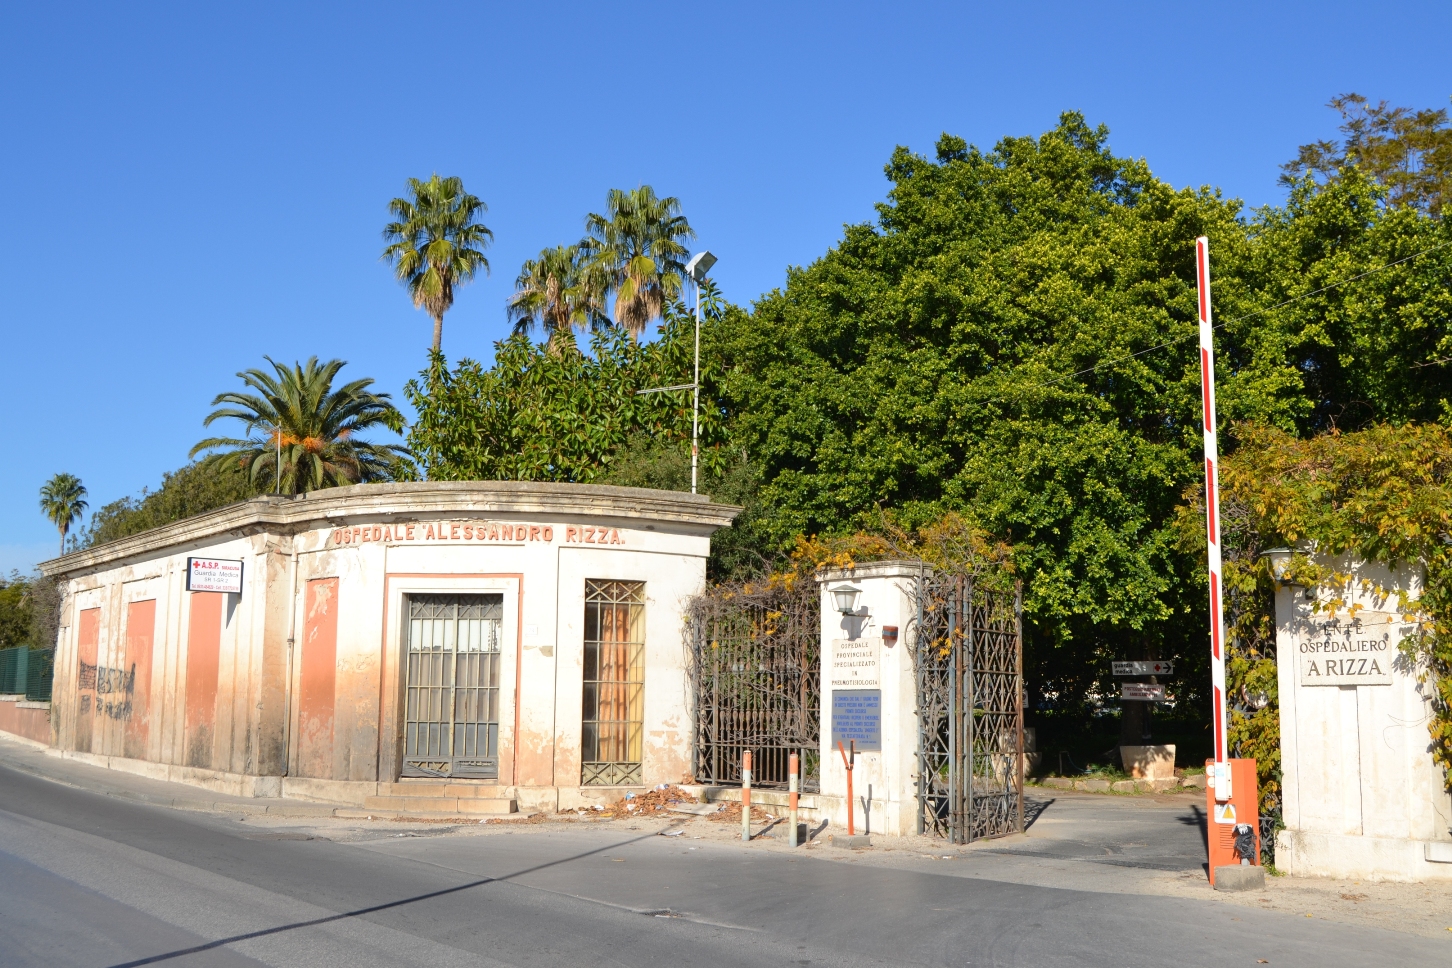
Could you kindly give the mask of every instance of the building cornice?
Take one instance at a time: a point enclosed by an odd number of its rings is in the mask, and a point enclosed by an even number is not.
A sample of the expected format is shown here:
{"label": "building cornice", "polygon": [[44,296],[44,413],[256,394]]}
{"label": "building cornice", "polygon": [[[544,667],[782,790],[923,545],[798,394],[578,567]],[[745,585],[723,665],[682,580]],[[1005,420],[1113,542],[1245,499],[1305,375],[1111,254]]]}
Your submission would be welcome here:
{"label": "building cornice", "polygon": [[360,485],[319,490],[295,497],[262,496],[40,563],[40,570],[48,577],[66,576],[120,563],[129,559],[175,553],[220,539],[267,533],[285,537],[320,528],[388,519],[405,520],[491,515],[531,515],[599,521],[618,527],[640,527],[643,521],[705,536],[730,524],[741,508],[713,503],[704,495],[650,489],[595,485],[530,482],[410,482]]}

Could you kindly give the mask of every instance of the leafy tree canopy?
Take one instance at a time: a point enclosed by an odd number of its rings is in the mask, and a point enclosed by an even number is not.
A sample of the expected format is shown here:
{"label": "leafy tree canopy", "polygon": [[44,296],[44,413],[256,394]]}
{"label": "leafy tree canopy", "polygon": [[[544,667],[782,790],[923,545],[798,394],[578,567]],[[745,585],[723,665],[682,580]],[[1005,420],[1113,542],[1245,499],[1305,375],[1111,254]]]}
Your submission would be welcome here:
{"label": "leafy tree canopy", "polygon": [[233,463],[213,463],[197,462],[164,474],[161,487],[153,492],[143,488],[141,495],[124,497],[104,505],[93,514],[88,526],[80,535],[82,547],[89,547],[169,524],[188,517],[243,501],[260,493],[242,469]]}
{"label": "leafy tree canopy", "polygon": [[1367,98],[1353,92],[1334,97],[1327,105],[1340,113],[1342,141],[1323,140],[1300,146],[1296,159],[1283,165],[1283,181],[1290,185],[1307,175],[1326,181],[1338,180],[1346,166],[1355,166],[1388,188],[1387,204],[1416,208],[1433,215],[1441,215],[1452,188],[1452,129],[1446,108],[1416,110],[1405,107],[1391,107],[1384,99],[1373,106]]}
{"label": "leafy tree canopy", "polygon": [[[616,452],[634,433],[677,443],[690,441],[692,400],[689,388],[640,395],[639,391],[691,383],[694,321],[679,303],[668,306],[656,341],[640,345],[621,328],[604,328],[592,333],[589,353],[558,352],[519,333],[496,344],[494,365],[488,369],[466,358],[450,369],[443,354],[433,354],[429,368],[405,386],[405,396],[418,412],[409,430],[409,446],[424,476],[436,480],[537,480],[589,483],[603,475]],[[703,356],[702,440],[708,445],[703,457],[714,466],[724,459],[724,414],[714,391],[720,371]],[[705,305],[708,322],[716,324],[724,310],[714,298]]]}
{"label": "leafy tree canopy", "polygon": [[[1351,433],[1328,432],[1306,440],[1262,424],[1236,427],[1241,446],[1223,464],[1220,480],[1229,648],[1227,668],[1231,707],[1230,738],[1239,755],[1257,758],[1265,807],[1278,797],[1279,735],[1273,576],[1263,552],[1275,546],[1316,550],[1317,559],[1296,555],[1289,568],[1299,584],[1321,587],[1333,604],[1340,600],[1355,576],[1334,571],[1338,557],[1415,566],[1423,570],[1425,582],[1420,598],[1390,597],[1387,607],[1417,619],[1418,633],[1402,645],[1426,685],[1434,707],[1429,726],[1434,760],[1452,771],[1452,545],[1452,432],[1440,424],[1401,424],[1379,424]],[[1180,518],[1186,546],[1197,558],[1205,553],[1204,489],[1196,487]]]}
{"label": "leafy tree canopy", "polygon": [[8,578],[0,575],[0,650],[28,644],[30,636],[31,612],[29,597],[30,582],[18,572],[12,572]]}
{"label": "leafy tree canopy", "polygon": [[1340,421],[1429,418],[1445,411],[1441,356],[1448,356],[1448,249],[1433,251],[1349,285],[1316,292],[1447,241],[1446,227],[1413,210],[1382,207],[1383,189],[1353,170],[1333,184],[1298,183],[1287,206],[1245,215],[1212,190],[1176,190],[1154,178],[1145,162],[1113,156],[1104,130],[1071,113],[1040,138],[1007,138],[987,153],[945,134],[933,161],[899,148],[886,168],[892,187],[875,225],[848,226],[842,243],[768,295],[713,343],[725,362],[723,393],[734,441],[762,466],[762,529],[783,549],[800,534],[839,535],[874,526],[886,510],[902,528],[916,528],[954,512],[1013,547],[1033,633],[1053,647],[1032,649],[1031,672],[1078,696],[1107,680],[1108,659],[1197,654],[1203,632],[1200,560],[1179,550],[1173,520],[1185,489],[1200,478],[1200,417],[1192,240],[1203,233],[1213,240],[1220,415],[1310,434]]}

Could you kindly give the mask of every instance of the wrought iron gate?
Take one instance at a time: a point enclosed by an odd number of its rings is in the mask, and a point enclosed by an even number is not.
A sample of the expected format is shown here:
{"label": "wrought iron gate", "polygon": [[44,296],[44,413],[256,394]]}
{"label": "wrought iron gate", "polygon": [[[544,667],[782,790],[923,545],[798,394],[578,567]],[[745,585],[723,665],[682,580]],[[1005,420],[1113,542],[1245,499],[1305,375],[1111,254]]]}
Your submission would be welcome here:
{"label": "wrought iron gate", "polygon": [[753,752],[753,784],[761,787],[786,789],[789,754],[800,754],[803,792],[817,792],[819,777],[820,666],[821,599],[816,581],[787,579],[755,584],[722,584],[691,600],[687,616],[695,729],[693,768],[695,781],[707,784],[740,785],[742,751]]}
{"label": "wrought iron gate", "polygon": [[910,637],[916,677],[919,729],[917,830],[962,843],[1023,831],[1023,691],[1021,633],[1021,591],[990,591],[976,586],[972,577],[961,573],[936,573],[926,568],[915,583],[916,614]]}

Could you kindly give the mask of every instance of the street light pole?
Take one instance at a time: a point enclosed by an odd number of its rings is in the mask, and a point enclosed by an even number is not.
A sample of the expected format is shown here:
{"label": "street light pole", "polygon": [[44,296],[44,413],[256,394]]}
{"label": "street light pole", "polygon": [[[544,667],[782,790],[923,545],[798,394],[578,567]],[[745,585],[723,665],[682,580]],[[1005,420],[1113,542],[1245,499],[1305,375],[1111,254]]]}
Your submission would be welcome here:
{"label": "street light pole", "polygon": [[698,484],[700,369],[701,289],[701,285],[710,269],[719,260],[708,251],[701,251],[686,264],[686,273],[695,285],[695,318],[693,383],[634,391],[638,395],[693,389],[693,397],[691,467],[691,494],[697,494]]}
{"label": "street light pole", "polygon": [[694,346],[693,403],[691,484],[691,494],[697,494],[698,458],[698,437],[700,381],[700,290],[702,290],[698,279],[695,283],[695,323]]}
{"label": "street light pole", "polygon": [[695,284],[695,313],[693,399],[691,486],[691,493],[696,495],[698,487],[698,457],[700,376],[701,285],[710,269],[718,260],[708,251],[701,251],[688,262],[686,269]]}

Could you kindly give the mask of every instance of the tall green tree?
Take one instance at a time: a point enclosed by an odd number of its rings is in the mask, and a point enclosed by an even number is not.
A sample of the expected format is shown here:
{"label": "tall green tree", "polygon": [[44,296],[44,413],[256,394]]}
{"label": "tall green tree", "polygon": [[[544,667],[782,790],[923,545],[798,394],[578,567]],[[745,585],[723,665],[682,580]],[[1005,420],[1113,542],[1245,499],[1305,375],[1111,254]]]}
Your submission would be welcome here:
{"label": "tall green tree", "polygon": [[234,461],[209,462],[200,461],[164,474],[160,487],[155,490],[143,488],[139,495],[123,497],[105,504],[92,513],[87,526],[78,536],[81,547],[91,547],[243,501],[265,491],[265,487],[254,483],[247,470]]}
{"label": "tall green tree", "polygon": [[1433,215],[1441,215],[1448,198],[1452,196],[1452,130],[1447,109],[1392,107],[1384,100],[1374,104],[1362,95],[1352,92],[1335,97],[1327,105],[1341,114],[1341,140],[1323,140],[1300,146],[1297,157],[1283,166],[1283,182],[1290,185],[1308,176],[1327,183],[1341,179],[1344,169],[1352,165],[1387,188],[1386,200],[1390,205],[1412,207]]}
{"label": "tall green tree", "polygon": [[680,294],[685,263],[690,253],[683,241],[696,237],[675,197],[659,198],[648,184],[629,191],[609,190],[605,214],[591,213],[586,219],[587,236],[580,246],[589,259],[607,273],[614,296],[614,322],[638,339],[651,321],[661,317],[667,305]]}
{"label": "tall green tree", "polygon": [[488,208],[482,200],[466,192],[459,177],[441,177],[436,173],[427,181],[408,179],[409,198],[393,198],[388,207],[395,220],[384,227],[383,236],[388,243],[382,257],[394,266],[397,278],[406,285],[416,307],[425,309],[434,321],[432,350],[440,351],[443,316],[453,305],[456,286],[471,280],[479,272],[489,273],[489,263],[483,252],[493,239],[493,233],[479,220]]}
{"label": "tall green tree", "polygon": [[576,329],[594,329],[611,323],[603,308],[610,280],[601,266],[586,258],[578,246],[559,246],[543,250],[536,259],[525,261],[516,280],[516,291],[508,301],[508,314],[516,333],[529,334],[537,325],[546,332],[549,345],[556,350],[577,349],[574,339]]}
{"label": "tall green tree", "polygon": [[81,517],[88,505],[84,499],[87,493],[79,478],[69,473],[57,473],[40,490],[40,507],[45,516],[57,527],[60,537],[60,553],[64,554],[66,537],[72,525]]}
{"label": "tall green tree", "polygon": [[13,570],[8,578],[0,574],[0,650],[29,644],[32,616],[30,597],[31,581]]}
{"label": "tall green tree", "polygon": [[402,433],[405,420],[386,394],[368,391],[374,380],[365,377],[335,388],[334,382],[345,361],[334,359],[320,365],[316,357],[289,367],[264,356],[274,372],[251,368],[236,375],[255,392],[223,392],[213,400],[213,405],[226,404],[205,417],[205,427],[220,419],[241,420],[246,438],[207,437],[192,448],[191,457],[212,450],[203,462],[208,465],[231,465],[244,470],[251,485],[261,491],[277,487],[291,495],[327,487],[389,480],[408,471],[408,449],[399,445],[374,443],[361,440],[359,434],[381,427]]}
{"label": "tall green tree", "polygon": [[[657,340],[642,345],[616,327],[601,327],[591,335],[589,353],[561,353],[536,345],[522,332],[495,344],[493,365],[488,368],[466,358],[451,369],[442,354],[433,354],[430,367],[406,385],[405,395],[418,414],[409,429],[409,444],[423,474],[434,480],[534,480],[590,482],[602,475],[632,434],[689,446],[692,398],[689,389],[641,395],[638,390],[685,384],[691,380],[693,319],[678,302],[668,307]],[[703,356],[702,459],[710,467],[723,459],[725,414],[716,392],[721,372],[714,361]],[[719,324],[717,315],[706,315],[706,329]]]}
{"label": "tall green tree", "polygon": [[952,512],[1014,547],[1014,565],[1024,579],[1029,669],[1037,693],[1072,697],[1112,694],[1109,659],[1179,657],[1194,683],[1203,660],[1203,561],[1176,541],[1175,513],[1202,472],[1192,239],[1209,235],[1215,276],[1218,397],[1222,421],[1254,420],[1302,435],[1382,419],[1427,420],[1446,413],[1446,358],[1452,357],[1452,248],[1447,224],[1410,206],[1382,206],[1383,189],[1353,168],[1331,185],[1300,184],[1286,205],[1252,214],[1209,189],[1177,190],[1154,178],[1145,162],[1114,156],[1104,130],[1071,113],[1038,138],[1005,138],[987,153],[945,134],[933,160],[898,148],[886,168],[892,186],[874,224],[849,226],[841,243],[707,343],[726,371],[722,391],[734,441],[762,465],[761,525],[782,548],[800,534],[837,535],[873,526],[884,512],[910,528]]}

